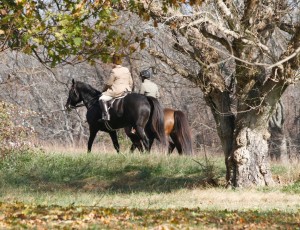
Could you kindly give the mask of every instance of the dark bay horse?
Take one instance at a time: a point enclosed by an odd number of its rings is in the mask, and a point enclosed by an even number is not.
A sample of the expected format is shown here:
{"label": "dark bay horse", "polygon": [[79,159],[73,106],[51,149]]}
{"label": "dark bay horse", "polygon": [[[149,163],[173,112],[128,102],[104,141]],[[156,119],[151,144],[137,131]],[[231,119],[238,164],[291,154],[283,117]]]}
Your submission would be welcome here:
{"label": "dark bay horse", "polygon": [[[182,111],[169,108],[164,108],[164,128],[166,137],[170,137],[169,144],[169,153],[172,153],[175,148],[176,148],[179,154],[183,154],[191,155],[193,154],[192,141],[191,132],[187,117]],[[125,131],[126,133],[133,143],[131,147],[131,151],[134,151],[135,148],[137,148],[141,151],[142,147],[141,143],[136,136],[130,133],[130,129],[126,126]],[[146,133],[151,132],[146,126]]]}
{"label": "dark bay horse", "polygon": [[117,153],[121,150],[118,142],[116,130],[125,127],[133,127],[136,131],[136,137],[139,142],[143,144],[144,148],[148,151],[150,151],[150,146],[149,139],[145,132],[146,124],[153,131],[153,135],[163,143],[165,143],[164,127],[163,110],[159,102],[155,98],[147,97],[143,95],[135,93],[129,93],[124,97],[120,99],[117,99],[113,102],[109,111],[111,118],[109,121],[99,121],[102,113],[98,100],[102,93],[88,84],[78,81],[72,80],[72,84],[67,101],[66,106],[67,109],[74,108],[78,103],[83,102],[83,103],[87,109],[86,117],[89,125],[90,134],[88,142],[88,152],[91,152],[92,145],[98,131],[102,131],[107,132],[110,136]]}
{"label": "dark bay horse", "polygon": [[173,153],[171,152],[176,148],[179,154],[185,153],[184,154],[192,155],[193,153],[192,142],[191,132],[187,117],[186,116],[181,110],[176,110],[169,108],[165,108],[164,111],[164,125],[165,135],[170,137],[171,141],[169,143],[169,153]]}

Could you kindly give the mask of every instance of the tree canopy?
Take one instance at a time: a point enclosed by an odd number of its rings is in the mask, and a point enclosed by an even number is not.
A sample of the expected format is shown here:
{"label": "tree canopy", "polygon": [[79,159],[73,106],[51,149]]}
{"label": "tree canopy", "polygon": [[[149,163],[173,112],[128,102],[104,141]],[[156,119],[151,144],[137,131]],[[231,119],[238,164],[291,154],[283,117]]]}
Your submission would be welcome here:
{"label": "tree canopy", "polygon": [[[136,46],[130,46],[130,40],[116,29],[118,20],[122,12],[136,12],[143,20],[150,20],[149,12],[140,1],[124,1],[120,0],[110,1],[95,0],[97,1],[85,0],[51,0],[47,1],[39,0],[19,0],[15,1],[5,0],[0,2],[0,52],[9,49],[21,51],[28,54],[34,54],[41,62],[54,66],[60,63],[68,63],[73,64],[78,62],[87,61],[91,62],[96,59],[100,59],[104,61],[110,61],[113,52],[121,56],[124,55],[124,51],[119,51],[125,47],[128,52],[135,52]],[[168,7],[178,5],[180,1],[163,1],[162,10],[167,11]],[[144,47],[143,40],[136,38],[135,42]]]}
{"label": "tree canopy", "polygon": [[95,59],[100,59],[108,61],[112,53],[123,47],[128,46],[128,41],[121,36],[112,26],[118,18],[118,9],[123,7],[120,1],[83,1],[79,0],[75,1],[63,0],[44,1],[40,0],[23,0],[13,1],[5,0],[0,3],[0,51],[7,49],[17,50],[29,54],[33,54],[42,62],[53,66],[59,63],[74,63],[82,61],[91,61]]}

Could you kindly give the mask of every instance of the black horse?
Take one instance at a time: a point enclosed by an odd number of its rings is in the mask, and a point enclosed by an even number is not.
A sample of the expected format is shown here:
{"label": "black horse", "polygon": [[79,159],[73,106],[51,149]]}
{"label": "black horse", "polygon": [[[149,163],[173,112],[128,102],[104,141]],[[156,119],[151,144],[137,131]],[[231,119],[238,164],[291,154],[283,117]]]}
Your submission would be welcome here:
{"label": "black horse", "polygon": [[[99,97],[103,94],[88,84],[78,81],[72,80],[72,84],[67,101],[66,106],[67,109],[75,108],[82,101],[87,109],[86,117],[89,125],[90,134],[88,142],[88,152],[90,152],[96,135],[99,130],[109,133],[116,151],[119,152],[120,148],[117,137],[117,132],[115,130],[126,127],[132,127],[136,135],[143,144],[146,151],[150,151],[151,146],[154,138],[158,139],[161,143],[165,144],[164,123],[164,114],[159,102],[154,98],[135,93],[129,93],[121,99],[117,99],[111,103],[109,111],[111,117],[109,121],[104,121],[100,120],[102,112],[99,103]],[[151,126],[151,132],[149,133],[150,137],[146,136],[145,129],[146,125]]]}

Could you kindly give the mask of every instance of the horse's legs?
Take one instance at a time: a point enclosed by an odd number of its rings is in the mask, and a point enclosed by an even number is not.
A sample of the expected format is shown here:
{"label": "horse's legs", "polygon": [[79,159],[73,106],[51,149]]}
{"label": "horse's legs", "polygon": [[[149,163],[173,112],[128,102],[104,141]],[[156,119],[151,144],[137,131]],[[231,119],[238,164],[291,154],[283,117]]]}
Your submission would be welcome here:
{"label": "horse's legs", "polygon": [[120,148],[117,137],[117,132],[115,131],[110,131],[109,134],[113,143],[114,147],[119,154]]}
{"label": "horse's legs", "polygon": [[139,142],[136,142],[132,144],[130,151],[132,152],[136,149],[134,148],[139,148],[137,149],[141,152],[144,152],[144,149],[142,144],[140,140]]}
{"label": "horse's legs", "polygon": [[145,148],[145,150],[149,152],[150,150],[149,146],[150,146],[148,137],[146,135],[143,127],[139,126],[137,126],[136,129],[136,133],[141,139]]}
{"label": "horse's legs", "polygon": [[150,151],[155,139],[158,139],[159,140],[156,135],[156,134],[151,131],[151,128],[149,132],[149,129],[148,131],[146,126],[146,128],[146,132],[145,130],[146,134],[147,138],[148,136],[149,142],[149,151]]}
{"label": "horse's legs", "polygon": [[172,141],[169,141],[169,145],[168,152],[170,155],[172,153],[176,146],[175,145]]}
{"label": "horse's legs", "polygon": [[176,134],[171,134],[170,136],[173,141],[174,144],[177,150],[180,155],[182,154],[182,146],[179,140],[179,139]]}
{"label": "horse's legs", "polygon": [[132,127],[125,127],[124,129],[126,134],[130,139],[132,143],[130,150],[130,152],[133,152],[137,147],[139,151],[142,152],[144,151],[141,141],[139,136],[134,133],[131,132]]}
{"label": "horse's legs", "polygon": [[131,154],[133,151],[134,153],[135,148],[136,150],[136,146],[133,142],[130,149]]}
{"label": "horse's legs", "polygon": [[149,138],[149,151],[150,151],[154,141],[154,138]]}
{"label": "horse's legs", "polygon": [[94,140],[98,131],[99,130],[93,129],[90,128],[90,134],[88,142],[88,153],[92,151],[91,150],[93,143]]}

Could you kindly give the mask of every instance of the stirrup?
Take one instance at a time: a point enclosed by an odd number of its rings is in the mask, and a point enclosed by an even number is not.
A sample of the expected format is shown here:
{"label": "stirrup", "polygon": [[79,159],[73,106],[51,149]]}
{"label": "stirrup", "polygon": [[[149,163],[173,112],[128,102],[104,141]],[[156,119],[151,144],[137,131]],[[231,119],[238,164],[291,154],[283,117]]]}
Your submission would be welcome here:
{"label": "stirrup", "polygon": [[97,122],[101,122],[108,121],[110,120],[110,115],[108,114],[103,114],[101,118],[97,120],[99,121]]}
{"label": "stirrup", "polygon": [[103,113],[102,116],[102,120],[104,120],[109,121],[110,119],[110,115],[107,113]]}

